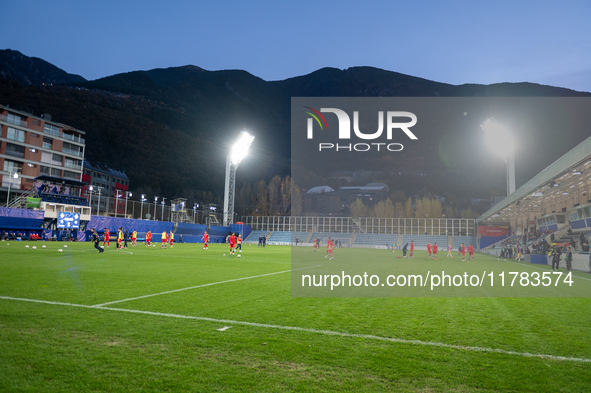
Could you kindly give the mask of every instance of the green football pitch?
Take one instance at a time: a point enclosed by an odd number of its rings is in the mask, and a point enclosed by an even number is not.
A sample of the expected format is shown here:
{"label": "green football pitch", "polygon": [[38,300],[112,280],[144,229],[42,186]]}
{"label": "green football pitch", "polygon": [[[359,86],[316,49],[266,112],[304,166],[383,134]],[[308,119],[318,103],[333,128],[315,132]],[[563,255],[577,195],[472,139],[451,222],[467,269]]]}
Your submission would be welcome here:
{"label": "green football pitch", "polygon": [[[454,391],[591,392],[591,298],[585,297],[291,297],[291,247],[243,245],[242,257],[230,256],[225,245],[211,245],[207,252],[201,244],[177,244],[171,249],[139,246],[117,251],[113,245],[100,255],[89,243],[48,243],[0,242],[0,392],[226,391],[376,391],[445,392]],[[334,261],[325,260],[323,252],[306,254],[306,263],[315,266],[362,258],[401,265],[432,263],[421,250],[413,260],[395,259],[389,250],[337,249]],[[476,254],[478,263],[501,270],[498,259]],[[591,275],[575,271],[574,281],[591,288]],[[514,270],[534,271],[531,265],[513,263]],[[443,252],[436,263],[452,267]],[[550,267],[535,266],[541,271]]]}

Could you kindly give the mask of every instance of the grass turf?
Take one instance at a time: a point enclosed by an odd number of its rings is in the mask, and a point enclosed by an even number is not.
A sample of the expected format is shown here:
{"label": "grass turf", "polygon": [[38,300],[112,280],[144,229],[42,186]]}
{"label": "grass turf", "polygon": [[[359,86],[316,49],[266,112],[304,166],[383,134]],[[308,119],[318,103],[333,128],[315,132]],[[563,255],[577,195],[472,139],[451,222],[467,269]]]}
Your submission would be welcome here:
{"label": "grass turf", "polygon": [[[19,301],[0,298],[0,390],[5,391],[342,391],[590,391],[591,363],[394,342],[358,337],[345,337],[306,331],[291,330],[118,311]],[[176,244],[173,249],[148,248],[141,245],[124,250],[109,248],[101,255],[89,244],[44,243],[0,242],[0,296],[61,302],[88,306],[245,277],[262,276],[111,304],[104,307],[323,330],[529,353],[591,359],[591,302],[590,298],[376,298],[291,298],[290,273],[268,274],[290,270],[290,247],[274,246],[265,249],[244,245],[243,258],[228,255],[226,246],[212,244],[209,252],[194,244]],[[337,259],[348,254],[370,255],[372,260],[391,260],[391,250],[336,250]],[[482,263],[496,264],[496,258],[478,255]],[[415,262],[426,263],[425,253],[419,251]],[[320,253],[310,262],[326,263]],[[225,326],[231,327],[223,332],[216,330]],[[38,249],[25,249],[25,243]]]}

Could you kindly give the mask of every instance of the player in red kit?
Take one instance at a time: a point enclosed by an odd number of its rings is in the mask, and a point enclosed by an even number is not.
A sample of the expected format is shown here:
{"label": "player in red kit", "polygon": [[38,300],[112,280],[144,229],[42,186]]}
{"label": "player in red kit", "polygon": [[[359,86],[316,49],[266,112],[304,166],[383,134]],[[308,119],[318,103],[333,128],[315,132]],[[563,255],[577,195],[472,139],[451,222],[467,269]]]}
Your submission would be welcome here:
{"label": "player in red kit", "polygon": [[209,236],[207,232],[205,231],[203,235],[202,240],[204,241],[204,245],[203,249],[206,250],[208,250],[208,246]]}
{"label": "player in red kit", "polygon": [[430,242],[428,242],[427,245],[428,258],[431,258],[432,251]]}
{"label": "player in red kit", "polygon": [[435,242],[432,248],[433,254],[433,259],[437,259],[438,247],[436,242]]}
{"label": "player in red kit", "polygon": [[108,248],[109,246],[110,248],[110,230],[109,232],[108,228],[105,228],[104,232],[104,236],[103,249],[105,246],[106,243]]}
{"label": "player in red kit", "polygon": [[315,238],[314,241],[313,251],[316,252],[316,251],[318,247],[318,240],[319,239]]}
{"label": "player in red kit", "polygon": [[235,254],[236,237],[234,233],[232,233],[229,237],[230,250],[230,254]]}
{"label": "player in red kit", "polygon": [[413,258],[414,246],[414,241],[411,241],[410,246],[410,258]]}
{"label": "player in red kit", "polygon": [[145,241],[145,245],[149,246],[151,245],[152,235],[151,231],[148,231],[146,235]]}
{"label": "player in red kit", "polygon": [[463,259],[461,260],[465,261],[465,253],[466,249],[464,243],[462,243],[461,246],[461,254]]}
{"label": "player in red kit", "polygon": [[472,244],[469,244],[468,248],[469,258],[470,259],[474,260],[474,248]]}
{"label": "player in red kit", "polygon": [[326,258],[329,256],[330,256],[330,260],[332,260],[334,259],[333,252],[333,248],[334,244],[330,238],[328,238],[327,245],[327,255],[325,255],[325,259]]}

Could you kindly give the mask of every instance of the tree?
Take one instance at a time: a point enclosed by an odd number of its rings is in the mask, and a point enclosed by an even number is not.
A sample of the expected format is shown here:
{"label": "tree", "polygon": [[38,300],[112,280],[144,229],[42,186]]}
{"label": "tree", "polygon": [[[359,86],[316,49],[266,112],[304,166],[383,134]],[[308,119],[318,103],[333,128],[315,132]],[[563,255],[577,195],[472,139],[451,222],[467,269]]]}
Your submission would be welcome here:
{"label": "tree", "polygon": [[395,216],[398,217],[404,217],[404,204],[401,202],[396,202],[395,207]]}
{"label": "tree", "polygon": [[403,209],[404,217],[407,218],[412,218],[414,214],[414,209],[412,205],[412,202],[411,197],[409,197],[404,206],[404,211]]}
{"label": "tree", "polygon": [[452,206],[448,206],[445,206],[444,213],[446,218],[458,218],[459,216],[457,209],[456,209]]}
{"label": "tree", "polygon": [[290,212],[292,216],[297,216],[301,215],[302,211],[302,203],[301,192],[299,188],[291,178],[290,177],[291,185],[291,210]]}
{"label": "tree", "polygon": [[475,211],[474,211],[470,208],[466,209],[465,209],[460,212],[461,218],[466,219],[475,219],[479,217],[479,213]]}
{"label": "tree", "polygon": [[268,195],[269,211],[269,215],[276,215],[281,212],[281,207],[280,205],[282,201],[281,192],[282,181],[280,176],[276,175],[270,182],[268,186]]}
{"label": "tree", "polygon": [[351,216],[356,218],[361,217],[368,217],[369,215],[369,210],[368,208],[363,202],[360,198],[357,198],[355,202],[350,206]]}
{"label": "tree", "polygon": [[260,216],[264,216],[269,215],[269,207],[268,192],[266,184],[264,180],[261,180],[255,184],[254,191],[253,197],[254,196],[253,206],[254,205],[256,209],[253,215]]}
{"label": "tree", "polygon": [[395,207],[389,198],[384,201],[382,200],[377,203],[373,208],[373,216],[380,218],[391,218],[395,217],[396,212]]}
{"label": "tree", "polygon": [[443,209],[440,202],[436,199],[432,199],[425,197],[420,200],[416,200],[416,217],[421,218],[442,218]]}

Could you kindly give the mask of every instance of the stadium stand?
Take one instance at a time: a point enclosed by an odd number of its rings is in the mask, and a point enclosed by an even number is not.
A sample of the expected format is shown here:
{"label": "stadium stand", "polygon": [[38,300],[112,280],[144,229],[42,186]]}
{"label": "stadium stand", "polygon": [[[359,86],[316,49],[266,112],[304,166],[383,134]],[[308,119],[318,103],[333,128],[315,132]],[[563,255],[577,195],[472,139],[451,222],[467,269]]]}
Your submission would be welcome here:
{"label": "stadium stand", "polygon": [[[477,248],[477,241],[475,236],[454,236],[453,239],[453,245],[454,249],[457,249],[462,242],[467,248],[469,244],[473,244],[473,247]],[[447,245],[447,240],[446,242],[446,247]]]}
{"label": "stadium stand", "polygon": [[[412,240],[416,249],[426,249],[427,243],[431,243],[432,245],[436,242],[439,248],[439,249],[443,250],[444,248],[447,249],[448,245],[448,236],[442,235],[403,235],[402,245],[409,243],[409,245]],[[454,246],[456,242],[459,237],[454,237]],[[474,246],[476,243],[475,236],[474,239]]]}
{"label": "stadium stand", "polygon": [[398,234],[368,234],[360,233],[356,235],[353,247],[360,246],[383,246],[392,247],[394,243],[396,243],[398,239]]}
{"label": "stadium stand", "polygon": [[297,238],[300,243],[305,242],[306,242],[308,238],[311,234],[310,232],[300,232],[292,231],[291,234],[291,239],[292,243],[295,243],[296,239]]}
{"label": "stadium stand", "polygon": [[329,232],[314,232],[311,238],[312,240],[316,238],[320,239],[323,245],[326,245],[327,241],[329,237],[333,240],[340,240],[343,244],[343,246],[349,246],[352,237],[352,233]]}
{"label": "stadium stand", "polygon": [[258,240],[260,236],[267,236],[269,231],[253,230],[244,241],[244,243],[257,244],[258,244]]}
{"label": "stadium stand", "polygon": [[267,241],[267,244],[290,244],[292,241],[292,233],[288,231],[273,231],[269,237]]}

